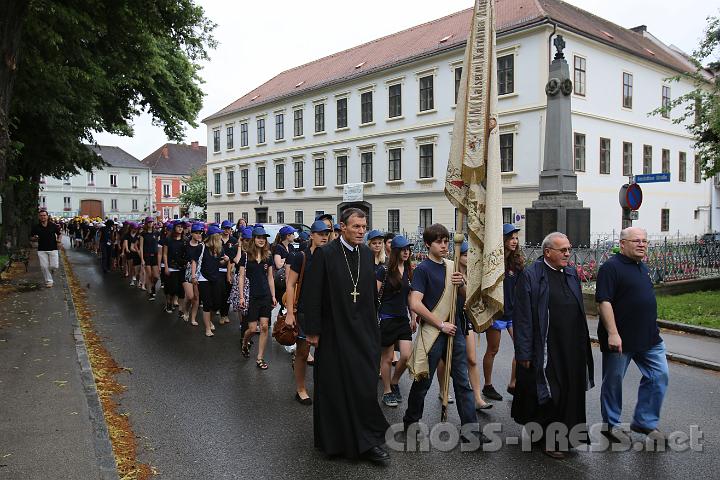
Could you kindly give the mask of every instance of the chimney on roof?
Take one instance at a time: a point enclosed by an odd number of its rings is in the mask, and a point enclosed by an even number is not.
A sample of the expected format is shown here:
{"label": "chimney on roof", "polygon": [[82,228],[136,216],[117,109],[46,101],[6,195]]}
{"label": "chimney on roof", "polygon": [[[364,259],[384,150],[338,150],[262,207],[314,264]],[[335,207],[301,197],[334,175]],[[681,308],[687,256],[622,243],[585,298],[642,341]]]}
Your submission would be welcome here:
{"label": "chimney on roof", "polygon": [[167,146],[167,145],[163,147],[161,153],[162,157],[166,158],[165,159],[169,158],[169,150]]}
{"label": "chimney on roof", "polygon": [[636,33],[642,34],[647,31],[647,26],[645,25],[640,25],[629,29],[632,31]]}
{"label": "chimney on roof", "polygon": [[191,148],[194,150],[199,150],[199,141],[192,141],[191,144]]}

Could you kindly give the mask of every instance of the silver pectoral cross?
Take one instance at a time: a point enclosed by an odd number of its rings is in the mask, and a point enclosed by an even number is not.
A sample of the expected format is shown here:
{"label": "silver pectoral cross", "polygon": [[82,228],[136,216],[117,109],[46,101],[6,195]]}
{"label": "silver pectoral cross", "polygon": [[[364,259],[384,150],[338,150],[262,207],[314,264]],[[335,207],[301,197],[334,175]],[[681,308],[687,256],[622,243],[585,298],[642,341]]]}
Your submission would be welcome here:
{"label": "silver pectoral cross", "polygon": [[354,288],[350,295],[353,296],[353,303],[356,303],[357,301],[357,297],[361,293],[357,292],[356,288]]}

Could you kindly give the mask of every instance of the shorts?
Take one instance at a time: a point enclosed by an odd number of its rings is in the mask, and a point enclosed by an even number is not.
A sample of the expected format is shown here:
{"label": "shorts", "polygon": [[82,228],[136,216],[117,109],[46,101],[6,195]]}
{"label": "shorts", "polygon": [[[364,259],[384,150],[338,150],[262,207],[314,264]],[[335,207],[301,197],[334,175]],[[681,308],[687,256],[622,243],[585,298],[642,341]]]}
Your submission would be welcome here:
{"label": "shorts", "polygon": [[494,321],[490,328],[492,328],[496,330],[500,330],[508,329],[513,327],[512,320],[513,319],[499,319]]}
{"label": "shorts", "polygon": [[203,305],[203,312],[214,312],[220,310],[222,304],[224,287],[221,279],[214,281],[204,281],[198,282],[198,286],[201,300]]}
{"label": "shorts", "polygon": [[164,285],[164,290],[166,297],[174,296],[178,296],[180,298],[184,298],[184,290],[182,284],[184,280],[184,272],[178,271],[171,271],[169,276],[165,276]]}
{"label": "shorts", "polygon": [[145,265],[147,267],[151,267],[158,266],[158,259],[157,255],[151,254],[146,254],[144,255]]}
{"label": "shorts", "polygon": [[134,266],[138,266],[141,264],[141,260],[139,254],[135,252],[130,252],[127,257],[127,259],[133,262]]}
{"label": "shorts", "polygon": [[393,346],[397,341],[404,340],[412,341],[412,332],[409,323],[409,319],[406,317],[392,317],[390,318],[381,319],[380,323],[381,345],[383,347]]}
{"label": "shorts", "polygon": [[272,299],[268,295],[263,297],[251,297],[249,301],[248,313],[245,317],[248,322],[253,322],[257,321],[261,318],[266,318],[270,319],[272,312]]}

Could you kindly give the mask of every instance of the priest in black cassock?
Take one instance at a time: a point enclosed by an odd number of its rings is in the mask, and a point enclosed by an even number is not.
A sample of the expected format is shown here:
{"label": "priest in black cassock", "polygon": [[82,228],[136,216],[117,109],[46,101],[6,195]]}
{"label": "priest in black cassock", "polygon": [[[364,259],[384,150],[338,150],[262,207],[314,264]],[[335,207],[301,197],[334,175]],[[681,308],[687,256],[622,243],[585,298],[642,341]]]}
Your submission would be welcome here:
{"label": "priest in black cassock", "polygon": [[330,456],[343,456],[350,459],[361,459],[383,464],[389,462],[389,454],[381,447],[385,442],[385,432],[389,426],[378,403],[377,388],[380,357],[380,334],[376,315],[377,293],[373,255],[363,243],[367,222],[365,213],[361,209],[349,208],[344,211],[340,220],[342,232],[339,238],[316,250],[312,262],[305,275],[303,292],[304,316],[299,321],[309,343],[315,346],[314,383],[314,438],[316,447]]}

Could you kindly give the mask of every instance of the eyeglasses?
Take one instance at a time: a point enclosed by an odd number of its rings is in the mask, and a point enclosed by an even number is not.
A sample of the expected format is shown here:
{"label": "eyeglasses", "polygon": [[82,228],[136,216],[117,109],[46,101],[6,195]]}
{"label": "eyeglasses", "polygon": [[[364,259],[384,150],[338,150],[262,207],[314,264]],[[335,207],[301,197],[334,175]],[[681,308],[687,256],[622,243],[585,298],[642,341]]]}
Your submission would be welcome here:
{"label": "eyeglasses", "polygon": [[549,249],[563,253],[563,254],[568,253],[568,254],[572,253],[572,249],[571,247],[563,248],[557,249],[559,248],[546,247]]}
{"label": "eyeglasses", "polygon": [[630,239],[623,239],[623,241],[631,242],[639,245],[643,244],[647,244],[649,243],[648,240],[640,239],[628,240]]}

